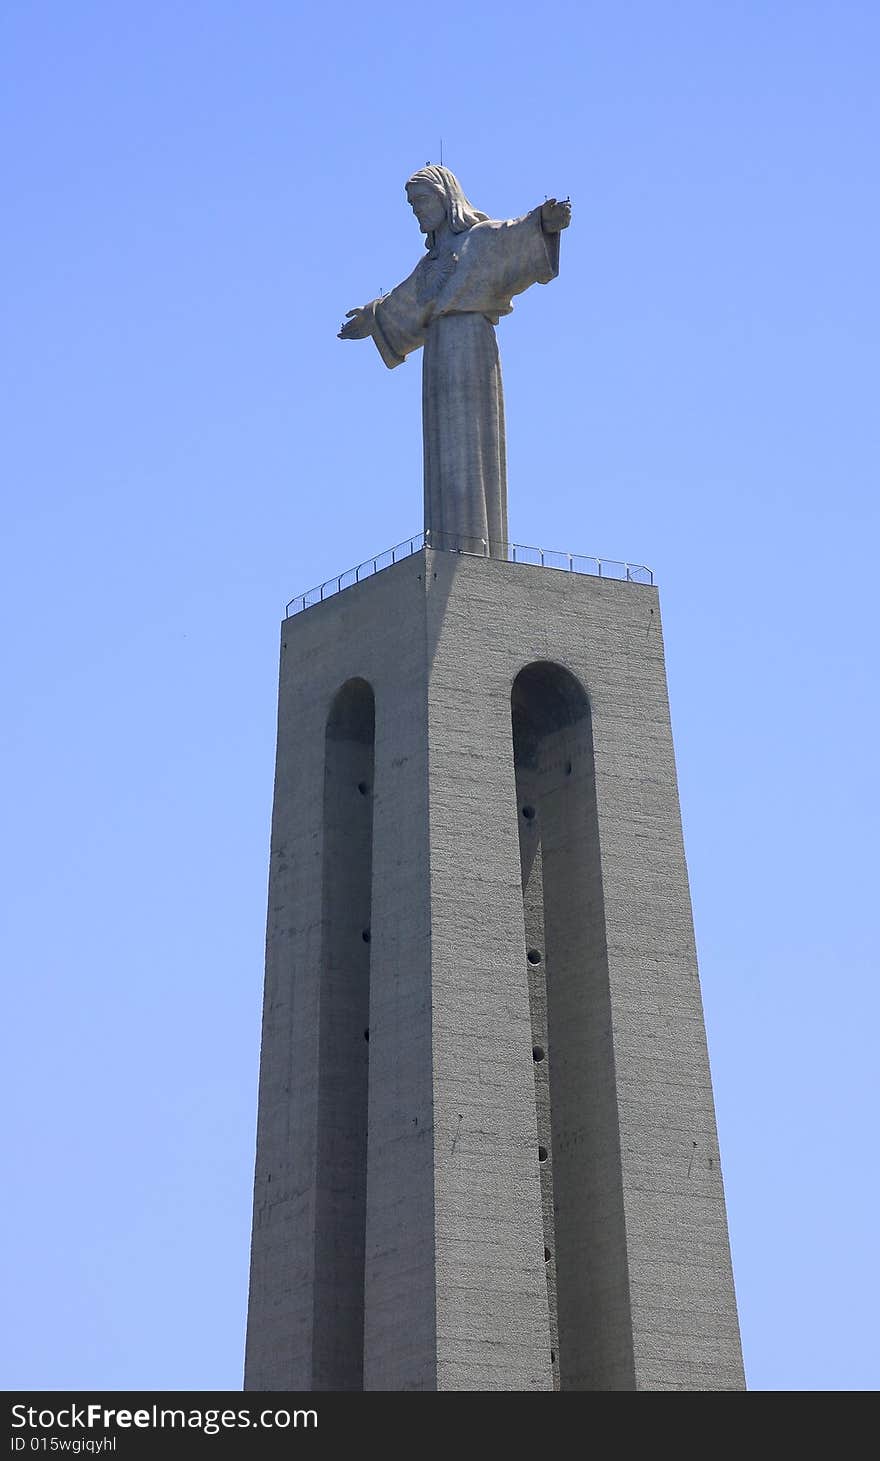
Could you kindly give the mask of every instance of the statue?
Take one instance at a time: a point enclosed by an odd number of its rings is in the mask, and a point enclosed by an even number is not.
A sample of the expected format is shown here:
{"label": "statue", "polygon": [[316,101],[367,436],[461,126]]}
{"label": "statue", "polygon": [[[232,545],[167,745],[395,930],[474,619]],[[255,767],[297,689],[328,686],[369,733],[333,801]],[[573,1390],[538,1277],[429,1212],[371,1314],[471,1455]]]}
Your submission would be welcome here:
{"label": "statue", "polygon": [[384,364],[393,369],[411,352],[423,345],[424,526],[428,544],[505,557],[508,538],[505,429],[501,371],[494,326],[512,310],[511,298],[536,282],[547,283],[558,274],[560,232],[570,224],[570,202],[550,199],[521,218],[510,221],[494,221],[471,206],[454,174],[443,166],[429,165],[414,174],[406,184],[406,195],[426,239],[427,252],[410,276],[389,293],[347,314],[339,339],[373,338]]}

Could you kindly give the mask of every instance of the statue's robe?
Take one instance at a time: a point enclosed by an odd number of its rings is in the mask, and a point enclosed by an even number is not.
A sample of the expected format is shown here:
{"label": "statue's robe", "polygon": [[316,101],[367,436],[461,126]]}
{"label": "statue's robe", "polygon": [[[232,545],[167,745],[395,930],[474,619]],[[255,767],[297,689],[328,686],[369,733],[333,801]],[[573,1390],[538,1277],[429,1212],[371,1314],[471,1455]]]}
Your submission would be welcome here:
{"label": "statue's robe", "polygon": [[394,369],[410,353],[423,345],[424,531],[433,545],[505,557],[508,538],[505,428],[501,370],[494,325],[512,310],[511,298],[537,282],[547,283],[558,274],[559,234],[545,234],[539,208],[514,221],[485,220],[450,238],[447,247],[432,248],[403,283],[370,305],[372,336],[386,366]]}

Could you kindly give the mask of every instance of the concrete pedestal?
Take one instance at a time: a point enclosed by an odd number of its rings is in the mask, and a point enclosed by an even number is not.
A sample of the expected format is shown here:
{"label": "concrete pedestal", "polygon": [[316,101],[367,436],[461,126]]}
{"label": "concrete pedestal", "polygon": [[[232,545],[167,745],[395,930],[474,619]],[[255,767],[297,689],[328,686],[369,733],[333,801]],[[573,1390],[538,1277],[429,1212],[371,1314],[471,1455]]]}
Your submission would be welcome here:
{"label": "concrete pedestal", "polygon": [[246,1382],[251,1390],[738,1390],[744,1384],[671,738],[657,593],[653,587],[426,549],[283,623]]}

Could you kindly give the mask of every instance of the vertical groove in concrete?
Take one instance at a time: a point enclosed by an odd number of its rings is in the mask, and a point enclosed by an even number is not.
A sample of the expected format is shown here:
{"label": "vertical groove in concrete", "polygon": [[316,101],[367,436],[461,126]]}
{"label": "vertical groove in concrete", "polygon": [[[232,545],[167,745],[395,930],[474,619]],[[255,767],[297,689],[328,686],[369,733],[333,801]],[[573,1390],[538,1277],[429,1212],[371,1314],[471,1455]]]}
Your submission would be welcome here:
{"label": "vertical groove in concrete", "polygon": [[560,1389],[633,1389],[634,1379],[620,1158],[614,1114],[615,1094],[608,979],[589,705],[582,686],[560,666],[542,661],[523,668],[514,684],[512,697],[514,748],[518,786],[521,848],[541,867],[541,886],[524,890],[528,956],[532,962],[534,1038],[546,1047],[546,1060],[536,1067],[539,1133],[546,1156],[541,1165],[551,1302],[551,1329],[556,1309],[555,1379]]}
{"label": "vertical groove in concrete", "polygon": [[363,1390],[364,1272],[366,1192],[372,841],[375,714],[373,691],[363,679],[352,679],[336,695],[327,723],[324,777],[322,935],[319,1005],[318,1105],[312,1390]]}
{"label": "vertical groove in concrete", "polygon": [[522,720],[514,709],[513,733],[523,901],[524,943],[524,966],[528,983],[535,1093],[540,1186],[544,1239],[544,1253],[550,1336],[550,1358],[554,1390],[560,1389],[556,1235],[555,1229],[548,1038],[543,862],[538,809],[540,802],[539,774],[521,740]]}

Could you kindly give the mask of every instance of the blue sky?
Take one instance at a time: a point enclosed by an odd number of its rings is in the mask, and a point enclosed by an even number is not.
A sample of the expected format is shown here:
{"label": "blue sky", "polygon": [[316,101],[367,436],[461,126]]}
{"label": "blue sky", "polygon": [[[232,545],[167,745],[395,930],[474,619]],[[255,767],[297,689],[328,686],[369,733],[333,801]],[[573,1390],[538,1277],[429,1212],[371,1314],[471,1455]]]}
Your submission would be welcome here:
{"label": "blue sky", "polygon": [[755,1389],[876,1389],[877,859],[878,290],[878,9],[874,4],[697,0],[475,4],[451,14],[406,4],[308,6],[274,0],[7,1],[0,19],[0,114],[5,131],[3,521],[5,1131],[13,1179],[1,1215],[11,1313],[0,1353],[0,1383],[41,1388],[234,1388],[240,1384],[246,1295],[279,618],[291,595],[418,530],[422,513],[419,358],[389,374],[371,347],[334,338],[343,314],[409,273],[422,247],[402,183],[440,149],[478,208],[504,218],[566,193],[575,207],[558,281],[527,293],[499,328],[507,397],[511,531],[516,540],[651,564],[660,587],[683,810],[748,1379]]}

